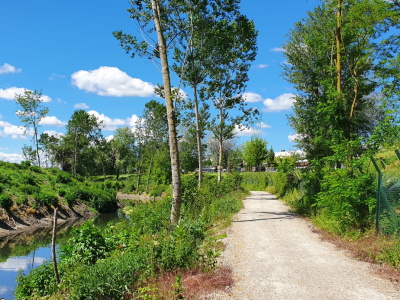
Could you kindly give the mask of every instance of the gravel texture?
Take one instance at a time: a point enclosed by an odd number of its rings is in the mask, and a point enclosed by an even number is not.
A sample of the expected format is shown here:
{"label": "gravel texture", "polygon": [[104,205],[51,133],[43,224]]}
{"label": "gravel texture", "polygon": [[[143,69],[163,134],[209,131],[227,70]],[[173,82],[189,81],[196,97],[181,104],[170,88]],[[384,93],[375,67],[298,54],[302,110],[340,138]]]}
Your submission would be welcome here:
{"label": "gravel texture", "polygon": [[236,217],[234,222],[228,232],[228,237],[225,241],[226,249],[222,256],[222,264],[230,266],[233,270],[234,285],[230,291],[206,296],[206,299],[240,299],[309,300],[314,299],[323,300],[327,299],[344,300],[360,299],[377,300],[400,299],[400,290],[390,282],[375,275],[370,264],[355,260],[346,255],[345,251],[336,250],[334,245],[321,241],[318,235],[312,232],[312,227],[308,222],[287,211],[288,207],[279,201],[271,194],[264,192],[252,192],[250,196],[243,202],[245,206]]}

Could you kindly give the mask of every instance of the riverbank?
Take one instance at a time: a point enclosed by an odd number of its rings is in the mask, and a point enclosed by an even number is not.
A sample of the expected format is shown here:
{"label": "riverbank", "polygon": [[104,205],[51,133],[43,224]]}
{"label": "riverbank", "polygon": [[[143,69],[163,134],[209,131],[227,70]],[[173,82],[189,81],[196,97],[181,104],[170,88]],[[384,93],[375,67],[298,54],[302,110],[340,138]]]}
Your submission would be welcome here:
{"label": "riverbank", "polygon": [[[3,209],[0,209],[0,242],[6,236],[18,234],[22,232],[31,231],[43,227],[48,227],[52,225],[53,216],[51,212],[53,210],[44,208],[40,209],[27,208],[26,210],[11,210],[7,212]],[[58,216],[58,223],[61,224],[67,222],[72,222],[76,220],[84,218],[85,219],[95,216],[97,213],[90,209],[89,206],[84,203],[77,201],[72,207],[62,204],[59,205]]]}

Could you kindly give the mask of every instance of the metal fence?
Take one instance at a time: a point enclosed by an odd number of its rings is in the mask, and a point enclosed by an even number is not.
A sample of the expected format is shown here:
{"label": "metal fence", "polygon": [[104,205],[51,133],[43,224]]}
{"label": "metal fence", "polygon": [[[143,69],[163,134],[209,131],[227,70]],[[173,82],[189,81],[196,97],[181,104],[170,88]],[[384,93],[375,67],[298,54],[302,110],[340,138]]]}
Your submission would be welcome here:
{"label": "metal fence", "polygon": [[[378,173],[377,201],[376,218],[376,231],[389,235],[400,234],[400,174],[386,174],[381,171],[376,162],[374,158],[371,159]],[[400,161],[400,154],[398,150],[395,150],[396,154]]]}

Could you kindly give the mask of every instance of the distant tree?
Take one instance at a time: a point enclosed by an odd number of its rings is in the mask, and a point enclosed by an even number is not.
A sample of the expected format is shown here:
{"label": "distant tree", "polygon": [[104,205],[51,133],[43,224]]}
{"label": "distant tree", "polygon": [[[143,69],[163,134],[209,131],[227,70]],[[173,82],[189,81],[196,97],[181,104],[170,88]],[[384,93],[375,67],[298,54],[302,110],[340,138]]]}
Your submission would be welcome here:
{"label": "distant tree", "polygon": [[36,164],[37,160],[37,154],[36,150],[33,149],[32,146],[24,145],[22,149],[22,154],[24,158],[24,161],[30,162],[31,166],[32,165]]}
{"label": "distant tree", "polygon": [[55,157],[58,149],[58,145],[60,141],[59,138],[56,137],[47,133],[42,133],[39,139],[39,143],[44,153],[45,163],[47,168],[49,162],[51,167],[53,167],[56,161]]}
{"label": "distant tree", "polygon": [[252,137],[250,141],[246,141],[244,144],[242,154],[243,159],[246,164],[251,167],[254,166],[260,168],[261,164],[268,156],[267,141],[261,138],[257,137]]}
{"label": "distant tree", "polygon": [[[76,177],[78,173],[78,167],[80,162],[84,160],[90,160],[90,155],[85,157],[85,154],[88,154],[88,150],[91,145],[93,145],[102,139],[101,126],[101,122],[99,122],[95,116],[89,114],[83,110],[76,110],[73,114],[66,127],[67,131],[63,139],[63,143],[70,149],[72,156],[71,160],[72,170],[74,177]],[[82,171],[84,168],[84,164],[82,164],[81,169]]]}
{"label": "distant tree", "polygon": [[43,100],[42,97],[42,92],[35,90],[36,91],[25,90],[23,94],[19,94],[15,96],[15,101],[20,108],[17,112],[17,115],[24,124],[25,130],[32,128],[33,130],[33,138],[36,155],[37,163],[39,167],[41,166],[39,146],[39,134],[38,130],[40,126],[40,122],[42,118],[46,116],[48,112],[48,108],[42,105]]}
{"label": "distant tree", "polygon": [[273,148],[271,147],[268,152],[266,160],[268,165],[268,167],[274,166],[273,165],[275,161],[275,154]]}
{"label": "distant tree", "polygon": [[135,152],[136,148],[135,143],[135,136],[131,129],[127,127],[122,128],[117,128],[114,135],[113,139],[111,141],[112,154],[114,162],[114,167],[116,175],[117,180],[122,171],[126,172],[130,167],[133,168]]}

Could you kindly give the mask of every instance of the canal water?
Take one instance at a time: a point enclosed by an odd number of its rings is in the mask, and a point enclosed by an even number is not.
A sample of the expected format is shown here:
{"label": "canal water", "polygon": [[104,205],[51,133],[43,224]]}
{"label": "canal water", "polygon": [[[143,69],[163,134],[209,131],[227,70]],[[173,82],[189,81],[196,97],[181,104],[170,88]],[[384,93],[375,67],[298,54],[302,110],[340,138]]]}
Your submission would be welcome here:
{"label": "canal water", "polygon": [[[19,271],[21,270],[26,274],[36,267],[40,265],[47,260],[51,260],[51,234],[52,228],[39,228],[32,231],[22,233],[8,236],[4,238],[0,238],[0,299],[10,300],[15,299],[14,292],[16,285],[16,278]],[[67,242],[72,228],[80,225],[87,220],[79,220],[74,222],[64,223],[57,227],[57,250],[59,245]],[[94,223],[100,227],[105,226],[110,222],[117,222],[123,215],[121,211],[116,212],[118,213],[105,214],[95,217]]]}

